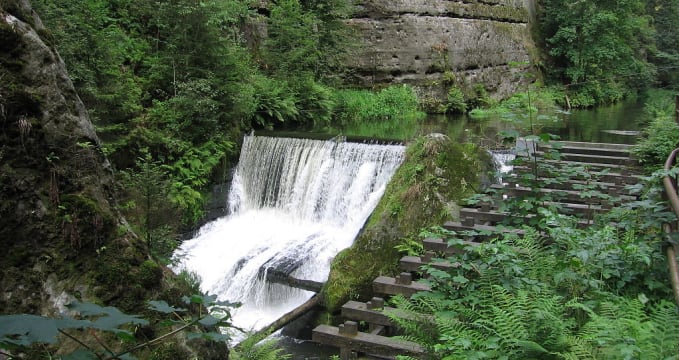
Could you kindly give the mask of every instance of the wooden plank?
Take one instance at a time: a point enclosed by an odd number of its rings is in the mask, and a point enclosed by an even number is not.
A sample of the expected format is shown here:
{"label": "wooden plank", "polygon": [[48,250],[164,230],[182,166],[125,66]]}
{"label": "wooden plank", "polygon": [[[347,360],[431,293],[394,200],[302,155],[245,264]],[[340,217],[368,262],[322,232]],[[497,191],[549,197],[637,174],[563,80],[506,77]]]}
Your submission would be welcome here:
{"label": "wooden plank", "polygon": [[[607,171],[617,173],[624,175],[631,174],[637,174],[641,171],[634,167],[618,164],[595,163],[591,162],[585,163],[580,161],[562,160],[551,160],[540,158],[538,160],[538,164],[545,164],[557,168],[564,167],[573,168],[584,167],[591,171],[596,172]],[[526,164],[518,164],[521,166],[527,166],[533,161],[523,158],[526,160]]]}
{"label": "wooden plank", "polygon": [[492,233],[490,234],[510,233],[514,233],[521,236],[525,234],[525,230],[500,226],[477,224],[470,226],[465,225],[460,222],[451,221],[447,221],[441,226],[445,229],[456,232],[461,232],[461,235],[465,235],[465,232]]}
{"label": "wooden plank", "polygon": [[[265,327],[259,330],[250,336],[265,336],[274,332],[280,329],[291,322],[297,319],[319,305],[320,303],[320,296],[314,295],[308,300],[304,303],[291,311],[285,314],[272,323]],[[233,347],[237,349],[240,347],[242,343],[238,343]]]}
{"label": "wooden plank", "polygon": [[[551,189],[566,190],[575,190],[573,185],[578,185],[590,189],[597,190],[604,194],[617,193],[622,194],[626,194],[630,193],[624,189],[627,184],[622,183],[620,184],[613,182],[608,182],[600,181],[594,175],[594,178],[588,181],[569,178],[559,182],[551,182],[552,178],[540,177],[536,181]],[[522,186],[526,181],[519,178],[519,176],[515,173],[503,177],[503,184],[506,186]]]}
{"label": "wooden plank", "polygon": [[385,307],[381,310],[376,310],[368,309],[368,305],[366,303],[354,301],[349,301],[343,305],[341,309],[341,318],[358,321],[364,321],[370,324],[385,326],[390,327],[395,325],[385,314],[384,311],[395,311],[396,309],[389,307]]}
{"label": "wooden plank", "polygon": [[563,142],[552,144],[540,144],[539,148],[547,150],[554,149],[563,154],[579,154],[603,156],[625,157],[629,159],[630,153],[631,145],[623,147],[615,146],[613,147],[609,145],[621,145],[619,144],[596,144],[572,142],[569,143]]}
{"label": "wooden plank", "polygon": [[604,200],[601,198],[592,197],[588,198],[582,196],[583,192],[582,191],[558,189],[552,189],[547,187],[534,190],[531,188],[518,186],[506,186],[499,184],[493,184],[489,187],[505,195],[513,197],[518,196],[528,196],[532,195],[539,196],[550,197],[555,201],[563,201],[575,203],[595,204],[599,204]]}
{"label": "wooden plank", "polygon": [[637,198],[623,195],[613,197],[612,199],[607,199],[594,197],[588,198],[582,196],[582,192],[569,190],[538,189],[536,194],[531,188],[506,186],[494,184],[490,187],[504,193],[508,197],[527,196],[531,195],[538,196],[551,197],[551,201],[541,201],[545,205],[558,205],[562,207],[567,214],[587,214],[600,212],[604,209],[609,209],[613,206],[615,202],[626,201],[632,201]]}
{"label": "wooden plank", "polygon": [[423,291],[430,291],[430,287],[425,284],[417,282],[413,282],[409,284],[398,284],[395,278],[383,276],[378,276],[373,282],[373,290],[375,294],[392,295],[396,295],[400,294],[409,297],[418,292]]}
{"label": "wooden plank", "polygon": [[586,154],[566,153],[562,153],[561,156],[562,159],[568,161],[573,161],[586,163],[607,164],[615,165],[632,166],[638,164],[637,161],[628,157],[613,156],[595,155]]}
{"label": "wooden plank", "polygon": [[[624,174],[617,171],[600,172],[592,169],[588,173],[590,178],[588,179],[581,175],[569,176],[569,178],[583,181],[590,180],[612,183],[614,183],[618,186],[622,186],[639,183],[640,175],[636,175],[633,173],[628,173]],[[517,165],[513,168],[516,173],[532,173],[533,171],[530,166],[521,165]],[[538,168],[538,176],[543,177],[549,177],[550,175],[545,172],[544,169]]]}
{"label": "wooden plank", "polygon": [[446,255],[459,254],[463,252],[466,246],[477,246],[481,244],[477,242],[463,241],[459,244],[448,245],[448,242],[440,238],[427,238],[423,240],[423,245],[426,251],[428,250],[446,254]]}
{"label": "wooden plank", "polygon": [[417,343],[361,332],[359,332],[354,335],[344,335],[339,333],[339,328],[326,325],[320,325],[312,330],[312,341],[322,344],[355,351],[361,353],[393,358],[399,355],[405,355],[415,357],[422,357],[425,353],[424,349]]}
{"label": "wooden plank", "polygon": [[[613,143],[588,142],[568,141],[562,141],[560,140],[551,142],[551,143],[561,145],[563,147],[568,147],[591,148],[606,149],[626,151],[630,151],[634,145],[629,144]],[[550,143],[540,143],[540,147],[549,146]]]}
{"label": "wooden plank", "polygon": [[421,257],[417,256],[405,256],[400,259],[399,264],[399,268],[404,271],[417,272],[422,272],[422,265],[429,265],[437,269],[445,271],[461,266],[459,263],[451,263],[445,260],[439,259],[433,259],[431,262],[423,261]]}
{"label": "wooden plank", "polygon": [[[495,211],[496,210],[484,211],[479,210],[481,209],[471,208],[461,208],[460,211],[460,218],[473,217],[477,223],[482,223],[489,222],[493,224],[501,223],[506,220],[509,216],[507,213]],[[533,216],[527,215],[525,218],[526,222]]]}
{"label": "wooden plank", "polygon": [[[528,224],[530,220],[536,217],[532,214],[528,214],[522,217],[511,217],[506,213],[493,210],[485,212],[479,209],[469,208],[462,208],[460,211],[460,217],[473,217],[480,222],[489,222],[493,224],[500,224],[507,221],[512,221],[515,223],[521,223]],[[587,210],[576,204],[563,203],[564,207],[573,211],[582,213],[586,213]],[[591,225],[592,221],[583,219],[578,221],[577,226],[583,228]],[[596,211],[601,211],[597,209]]]}
{"label": "wooden plank", "polygon": [[[356,321],[364,321],[371,325],[376,326],[392,327],[396,326],[386,314],[388,313],[397,315],[401,318],[412,318],[411,314],[395,308],[382,306],[384,307],[376,309],[371,309],[368,303],[353,301],[349,301],[343,305],[341,309],[341,314],[343,318]],[[430,317],[431,322],[435,320]],[[429,317],[428,315],[424,317]]]}

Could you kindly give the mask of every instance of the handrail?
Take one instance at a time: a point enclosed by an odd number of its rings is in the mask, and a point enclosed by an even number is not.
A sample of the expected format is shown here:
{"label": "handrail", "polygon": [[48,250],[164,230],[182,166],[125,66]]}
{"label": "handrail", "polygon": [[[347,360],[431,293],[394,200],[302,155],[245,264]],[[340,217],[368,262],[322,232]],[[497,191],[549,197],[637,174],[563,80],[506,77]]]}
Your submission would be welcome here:
{"label": "handrail", "polygon": [[[670,278],[677,306],[679,306],[679,266],[677,263],[677,255],[679,252],[679,247],[675,244],[671,243],[666,246],[667,259],[670,271]],[[667,175],[663,179],[663,183],[666,195],[672,208],[679,219],[679,192],[677,179]],[[664,169],[669,172],[677,162],[677,157],[679,154],[679,147],[670,154],[665,163]],[[665,224],[663,228],[667,234],[669,236],[672,231],[676,231],[679,224],[679,222],[674,224]]]}

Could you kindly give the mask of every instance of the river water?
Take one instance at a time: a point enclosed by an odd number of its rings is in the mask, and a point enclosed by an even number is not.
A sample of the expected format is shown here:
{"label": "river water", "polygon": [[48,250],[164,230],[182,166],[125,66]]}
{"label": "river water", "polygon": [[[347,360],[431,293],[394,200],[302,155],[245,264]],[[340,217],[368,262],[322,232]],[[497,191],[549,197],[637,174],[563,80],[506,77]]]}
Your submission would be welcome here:
{"label": "river water", "polygon": [[336,135],[340,133],[344,135],[383,139],[395,139],[406,141],[420,135],[436,132],[446,134],[450,137],[479,144],[491,149],[501,147],[501,138],[497,135],[504,131],[517,131],[521,136],[545,133],[556,135],[562,140],[573,141],[623,143],[632,145],[636,140],[635,134],[640,128],[640,124],[643,117],[643,99],[638,99],[592,109],[565,111],[558,109],[545,110],[530,117],[524,114],[510,114],[492,115],[481,118],[475,118],[465,115],[429,115],[424,120],[414,121],[393,120],[394,124],[384,125],[373,128],[361,126],[330,130],[328,135]]}

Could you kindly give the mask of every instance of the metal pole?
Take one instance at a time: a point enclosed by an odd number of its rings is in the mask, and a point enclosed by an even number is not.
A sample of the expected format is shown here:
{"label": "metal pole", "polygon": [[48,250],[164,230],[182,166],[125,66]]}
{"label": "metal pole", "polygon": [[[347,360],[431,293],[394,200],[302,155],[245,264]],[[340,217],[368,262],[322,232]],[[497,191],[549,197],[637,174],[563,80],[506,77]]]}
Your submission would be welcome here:
{"label": "metal pole", "polygon": [[679,94],[677,94],[675,100],[675,120],[679,125]]}

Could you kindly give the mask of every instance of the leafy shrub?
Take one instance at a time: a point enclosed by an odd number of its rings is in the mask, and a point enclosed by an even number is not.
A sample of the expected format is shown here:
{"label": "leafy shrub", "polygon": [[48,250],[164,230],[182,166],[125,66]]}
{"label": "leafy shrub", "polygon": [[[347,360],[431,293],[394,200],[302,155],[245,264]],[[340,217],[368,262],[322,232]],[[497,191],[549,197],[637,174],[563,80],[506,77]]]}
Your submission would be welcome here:
{"label": "leafy shrub", "polygon": [[[188,339],[200,339],[217,342],[223,344],[230,337],[219,332],[219,327],[231,327],[231,311],[240,304],[217,301],[215,296],[194,295],[183,299],[185,305],[202,309],[212,308],[211,314],[198,311],[197,315],[190,313],[187,309],[174,307],[163,301],[148,301],[148,309],[158,314],[173,315],[172,319],[166,320],[163,324],[169,328],[167,332],[150,340],[137,343],[135,335],[129,328],[148,326],[151,322],[136,315],[129,315],[112,306],[103,307],[92,303],[73,302],[67,306],[77,317],[66,315],[59,318],[53,318],[24,314],[0,316],[0,349],[14,355],[23,354],[29,351],[32,345],[58,344],[59,340],[58,335],[63,335],[79,344],[79,348],[62,358],[67,359],[136,359],[132,354],[159,342],[168,340],[178,333],[185,331]],[[108,345],[103,334],[114,334],[117,341],[109,340]],[[82,337],[91,335],[95,341],[83,341]],[[78,330],[89,330],[82,333]],[[163,354],[155,353],[162,358]],[[46,347],[46,353],[51,357]]]}
{"label": "leafy shrub", "polygon": [[461,89],[456,87],[452,87],[448,92],[447,101],[447,112],[452,113],[465,113],[467,110],[467,105],[464,98],[464,94]]}
{"label": "leafy shrub", "polygon": [[418,110],[418,100],[417,96],[411,87],[404,85],[400,86],[392,86],[375,93],[367,90],[340,90],[335,93],[336,112],[334,123],[338,125],[358,124],[363,123],[385,121],[391,119],[402,119],[421,118],[424,114]]}
{"label": "leafy shrub", "polygon": [[667,157],[679,144],[679,126],[670,116],[659,116],[650,122],[648,126],[643,132],[643,136],[633,149],[633,153],[637,160],[643,165],[648,168],[659,167],[663,165]]}
{"label": "leafy shrub", "polygon": [[[505,209],[523,220],[527,214],[539,214],[540,221],[533,227],[522,227],[523,234],[481,231],[490,240],[474,246],[466,245],[461,239],[480,234],[474,231],[453,232],[436,227],[423,236],[441,238],[450,245],[465,249],[446,258],[449,264],[459,264],[443,270],[440,266],[425,265],[422,270],[433,291],[415,294],[409,299],[398,297],[392,300],[402,312],[389,315],[405,333],[404,338],[423,344],[432,359],[522,359],[526,358],[557,359],[665,358],[674,357],[679,349],[679,319],[674,305],[664,299],[672,297],[665,280],[666,271],[661,249],[661,224],[676,220],[657,196],[655,177],[649,177],[645,183],[630,187],[631,191],[644,190],[640,199],[615,208],[586,228],[578,227],[578,217],[555,213],[541,203],[555,199],[533,195],[533,199],[521,198],[502,200]],[[517,178],[521,186],[543,187],[535,177]],[[611,202],[594,188],[581,187],[582,197],[598,196]],[[582,169],[559,169],[593,181]],[[487,201],[489,195],[473,196],[470,202]],[[564,181],[545,174],[545,181]]]}

